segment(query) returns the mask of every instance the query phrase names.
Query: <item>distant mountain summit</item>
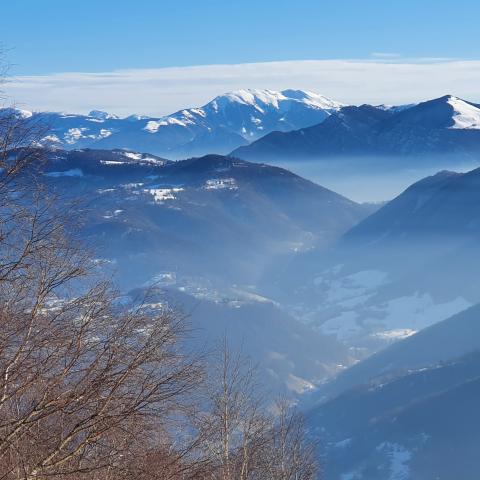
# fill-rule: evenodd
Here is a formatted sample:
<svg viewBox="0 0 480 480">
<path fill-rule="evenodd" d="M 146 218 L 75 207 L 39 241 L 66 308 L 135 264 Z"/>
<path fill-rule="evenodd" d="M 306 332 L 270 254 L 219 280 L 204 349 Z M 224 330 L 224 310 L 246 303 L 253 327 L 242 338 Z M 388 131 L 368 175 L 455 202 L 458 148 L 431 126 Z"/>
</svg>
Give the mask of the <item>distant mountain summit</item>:
<svg viewBox="0 0 480 480">
<path fill-rule="evenodd" d="M 466 101 L 451 95 L 447 95 L 436 99 L 420 103 L 398 113 L 393 123 L 407 125 L 417 125 L 424 128 L 441 129 L 472 129 L 476 130 L 480 129 L 480 106 Z"/>
<path fill-rule="evenodd" d="M 449 95 L 410 106 L 394 107 L 362 105 L 358 107 L 350 106 L 341 108 L 320 124 L 289 132 L 273 132 L 247 146 L 241 147 L 234 151 L 234 155 L 251 160 L 272 160 L 322 158 L 345 156 L 365 156 L 370 155 L 393 156 L 459 155 L 474 157 L 480 154 L 480 105 Z"/>
<path fill-rule="evenodd" d="M 266 90 L 244 89 L 220 95 L 202 107 L 185 109 L 163 117 L 149 117 L 133 115 L 123 118 L 98 110 L 93 110 L 87 115 L 79 115 L 50 112 L 34 112 L 18 111 L 18 115 L 43 122 L 50 131 L 44 142 L 65 149 L 91 148 L 111 149 L 118 148 L 148 152 L 174 159 L 213 153 L 222 154 L 249 143 L 273 131 L 285 132 L 321 123 L 332 113 L 338 111 L 343 105 L 316 93 L 299 90 L 285 90 L 281 92 Z"/>
</svg>

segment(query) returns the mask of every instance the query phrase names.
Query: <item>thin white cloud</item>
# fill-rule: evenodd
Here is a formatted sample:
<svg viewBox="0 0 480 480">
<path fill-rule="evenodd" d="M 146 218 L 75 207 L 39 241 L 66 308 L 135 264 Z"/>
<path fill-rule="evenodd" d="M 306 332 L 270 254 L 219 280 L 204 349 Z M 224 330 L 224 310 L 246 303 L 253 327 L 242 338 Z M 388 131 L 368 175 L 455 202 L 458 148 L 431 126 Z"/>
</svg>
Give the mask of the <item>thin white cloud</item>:
<svg viewBox="0 0 480 480">
<path fill-rule="evenodd" d="M 13 79 L 5 86 L 6 94 L 24 108 L 84 113 L 91 109 L 101 109 L 121 115 L 134 113 L 158 116 L 186 107 L 202 105 L 215 96 L 225 92 L 241 88 L 267 88 L 275 90 L 291 88 L 312 90 L 339 101 L 352 104 L 368 103 L 377 104 L 381 103 L 396 104 L 415 102 L 448 94 L 452 94 L 474 101 L 480 101 L 480 61 L 429 59 L 395 60 L 367 59 L 357 60 L 290 61 L 229 65 L 214 65 L 153 69 L 125 70 L 101 73 L 60 73 L 38 76 L 26 76 Z"/>
<path fill-rule="evenodd" d="M 384 59 L 390 59 L 399 58 L 402 56 L 398 53 L 384 52 L 372 52 L 370 55 L 375 58 Z"/>
</svg>

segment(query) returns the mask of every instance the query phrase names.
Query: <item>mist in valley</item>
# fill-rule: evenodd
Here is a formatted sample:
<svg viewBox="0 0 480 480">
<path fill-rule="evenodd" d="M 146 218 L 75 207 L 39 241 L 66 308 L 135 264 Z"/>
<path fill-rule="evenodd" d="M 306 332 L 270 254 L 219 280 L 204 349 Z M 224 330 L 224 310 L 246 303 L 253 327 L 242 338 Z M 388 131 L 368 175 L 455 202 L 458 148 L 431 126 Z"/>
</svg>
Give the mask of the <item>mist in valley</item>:
<svg viewBox="0 0 480 480">
<path fill-rule="evenodd" d="M 348 158 L 341 157 L 310 159 L 305 160 L 294 158 L 285 161 L 275 162 L 276 165 L 289 170 L 303 177 L 339 193 L 359 203 L 380 203 L 388 201 L 397 196 L 411 185 L 421 179 L 435 174 L 442 170 L 448 170 L 458 172 L 466 172 L 480 166 L 480 161 L 473 157 L 469 159 L 462 156 L 429 156 L 425 155 L 417 158 L 391 157 L 361 157 L 357 156 Z"/>
</svg>

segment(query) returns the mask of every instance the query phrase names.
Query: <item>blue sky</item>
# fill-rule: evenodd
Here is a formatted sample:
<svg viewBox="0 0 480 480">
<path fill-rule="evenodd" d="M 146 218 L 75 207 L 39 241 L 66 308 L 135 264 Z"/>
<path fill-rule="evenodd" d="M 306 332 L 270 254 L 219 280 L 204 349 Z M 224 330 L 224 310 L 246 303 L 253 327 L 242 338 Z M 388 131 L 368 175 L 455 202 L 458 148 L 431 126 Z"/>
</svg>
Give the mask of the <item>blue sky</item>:
<svg viewBox="0 0 480 480">
<path fill-rule="evenodd" d="M 0 42 L 5 47 L 10 68 L 10 82 L 3 88 L 9 102 L 34 110 L 59 110 L 83 113 L 95 108 L 122 115 L 135 113 L 159 116 L 186 107 L 202 105 L 218 94 L 241 88 L 308 89 L 345 103 L 384 103 L 395 104 L 415 102 L 449 93 L 480 103 L 480 52 L 478 48 L 480 0 L 113 0 L 11 0 L 2 4 L 2 24 Z"/>
<path fill-rule="evenodd" d="M 274 61 L 283 60 L 368 58 L 373 54 L 396 54 L 402 57 L 428 57 L 479 58 L 478 48 L 480 4 L 477 0 L 186 0 L 84 0 L 77 2 L 62 0 L 16 0 L 3 3 L 1 41 L 11 50 L 9 56 L 16 74 L 41 74 L 70 71 L 96 72 L 130 68 L 156 68 L 176 66 Z"/>
</svg>

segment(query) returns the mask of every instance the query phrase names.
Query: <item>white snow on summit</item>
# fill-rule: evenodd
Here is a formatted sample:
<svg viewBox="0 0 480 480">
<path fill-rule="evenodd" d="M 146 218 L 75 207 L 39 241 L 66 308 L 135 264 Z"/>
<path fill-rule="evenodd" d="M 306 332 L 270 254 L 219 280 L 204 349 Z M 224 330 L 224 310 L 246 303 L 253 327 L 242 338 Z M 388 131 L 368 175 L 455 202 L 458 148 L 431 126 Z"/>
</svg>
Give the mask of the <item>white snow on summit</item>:
<svg viewBox="0 0 480 480">
<path fill-rule="evenodd" d="M 236 91 L 230 92 L 215 98 L 212 103 L 218 107 L 227 103 L 238 103 L 253 106 L 262 112 L 262 106 L 268 106 L 277 109 L 281 109 L 284 102 L 295 103 L 301 103 L 316 108 L 324 110 L 336 110 L 345 105 L 312 92 L 299 90 L 284 90 L 280 92 L 267 89 L 241 89 Z"/>
<path fill-rule="evenodd" d="M 454 112 L 453 118 L 454 124 L 449 128 L 454 129 L 480 129 L 480 108 L 479 108 L 456 97 L 450 96 L 447 102 L 453 108 Z"/>
<path fill-rule="evenodd" d="M 342 108 L 342 104 L 315 93 L 301 90 L 285 90 L 280 92 L 267 89 L 241 89 L 220 95 L 201 107 L 183 109 L 172 114 L 157 119 L 153 118 L 146 119 L 141 129 L 159 139 L 165 147 L 165 156 L 170 157 L 209 153 L 227 153 L 244 144 L 241 139 L 251 142 L 273 131 L 289 131 L 314 125 L 322 122 L 331 114 Z M 198 140 L 198 149 L 194 143 Z"/>
</svg>

